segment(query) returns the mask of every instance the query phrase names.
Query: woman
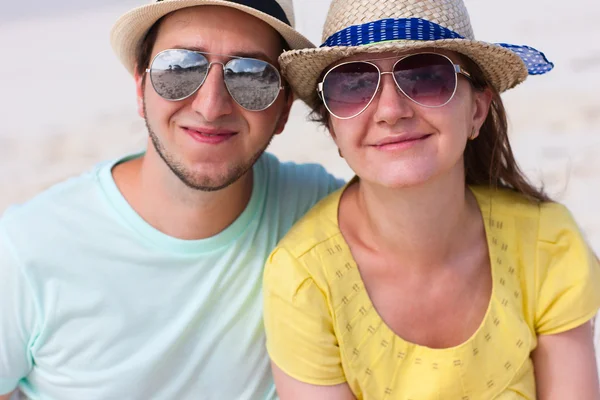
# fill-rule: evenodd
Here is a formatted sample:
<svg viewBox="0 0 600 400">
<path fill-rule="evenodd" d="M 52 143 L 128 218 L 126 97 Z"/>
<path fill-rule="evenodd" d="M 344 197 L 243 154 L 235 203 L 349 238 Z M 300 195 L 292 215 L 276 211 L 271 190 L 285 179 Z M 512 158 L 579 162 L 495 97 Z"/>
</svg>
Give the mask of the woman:
<svg viewBox="0 0 600 400">
<path fill-rule="evenodd" d="M 508 142 L 506 116 L 498 94 L 521 83 L 529 74 L 542 74 L 553 67 L 535 48 L 475 42 L 466 10 L 461 0 L 397 1 L 333 0 L 325 27 L 325 43 L 320 49 L 292 51 L 280 57 L 283 72 L 300 97 L 321 115 L 342 155 L 357 175 L 344 189 L 325 199 L 291 230 L 270 257 L 265 272 L 265 320 L 268 347 L 278 391 L 282 399 L 600 399 L 590 321 L 600 306 L 600 267 L 568 211 L 529 184 L 517 166 Z"/>
</svg>

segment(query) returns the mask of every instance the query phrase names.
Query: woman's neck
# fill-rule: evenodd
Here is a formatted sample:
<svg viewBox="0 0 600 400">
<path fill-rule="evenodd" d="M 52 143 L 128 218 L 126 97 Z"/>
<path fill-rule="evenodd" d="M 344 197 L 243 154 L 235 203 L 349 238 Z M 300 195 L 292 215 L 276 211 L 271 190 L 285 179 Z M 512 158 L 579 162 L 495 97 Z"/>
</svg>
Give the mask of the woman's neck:
<svg viewBox="0 0 600 400">
<path fill-rule="evenodd" d="M 481 234 L 481 218 L 479 208 L 474 197 L 466 187 L 463 175 L 449 176 L 415 187 L 396 189 L 385 188 L 365 181 L 360 181 L 349 194 L 350 203 L 348 207 L 354 209 L 360 217 L 356 219 L 354 234 L 363 244 L 377 253 L 395 255 L 405 265 L 409 265 L 419 269 L 430 269 L 448 263 L 456 253 L 460 254 L 476 235 Z"/>
</svg>

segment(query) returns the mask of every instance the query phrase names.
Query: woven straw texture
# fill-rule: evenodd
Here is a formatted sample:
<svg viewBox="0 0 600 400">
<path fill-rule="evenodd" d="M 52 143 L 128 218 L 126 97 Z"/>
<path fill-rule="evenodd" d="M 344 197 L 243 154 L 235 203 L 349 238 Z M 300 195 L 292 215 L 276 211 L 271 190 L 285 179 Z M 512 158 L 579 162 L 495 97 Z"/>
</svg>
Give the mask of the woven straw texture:
<svg viewBox="0 0 600 400">
<path fill-rule="evenodd" d="M 149 4 L 133 9 L 119 18 L 111 30 L 111 44 L 117 56 L 131 74 L 134 74 L 136 51 L 149 29 L 162 17 L 171 12 L 188 7 L 208 5 L 224 6 L 240 10 L 264 21 L 280 33 L 287 42 L 291 49 L 302 49 L 315 47 L 308 39 L 294 29 L 295 20 L 292 0 L 276 0 L 283 10 L 292 25 L 292 27 L 267 14 L 250 7 L 242 5 L 226 0 L 168 0 L 158 1 L 154 0 Z"/>
<path fill-rule="evenodd" d="M 318 78 L 328 66 L 344 58 L 361 53 L 375 53 L 393 51 L 403 51 L 423 49 L 445 49 L 461 53 L 469 57 L 480 66 L 489 82 L 500 92 L 507 90 L 524 81 L 529 74 L 523 61 L 514 53 L 500 46 L 484 42 L 476 41 L 467 10 L 462 0 L 333 0 L 330 7 L 323 31 L 322 42 L 339 31 L 351 26 L 363 24 L 389 18 L 420 18 L 433 22 L 458 33 L 466 39 L 445 39 L 433 41 L 402 40 L 355 47 L 329 47 L 294 50 L 284 53 L 279 59 L 283 74 L 294 89 L 299 98 L 306 102 L 311 108 L 319 102 L 316 91 Z"/>
</svg>

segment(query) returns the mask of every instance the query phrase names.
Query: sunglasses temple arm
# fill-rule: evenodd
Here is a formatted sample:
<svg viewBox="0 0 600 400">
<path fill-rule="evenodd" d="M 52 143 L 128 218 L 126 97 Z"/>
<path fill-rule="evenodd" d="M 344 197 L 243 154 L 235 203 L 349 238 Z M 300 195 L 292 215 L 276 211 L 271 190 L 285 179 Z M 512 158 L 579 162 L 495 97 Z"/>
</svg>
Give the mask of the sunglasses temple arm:
<svg viewBox="0 0 600 400">
<path fill-rule="evenodd" d="M 464 70 L 463 70 L 461 66 L 457 64 L 453 64 L 454 66 L 455 72 L 464 76 L 470 80 L 471 81 L 473 81 L 471 74 Z"/>
<path fill-rule="evenodd" d="M 317 94 L 320 99 L 323 100 L 323 82 L 319 82 L 316 89 Z"/>
</svg>

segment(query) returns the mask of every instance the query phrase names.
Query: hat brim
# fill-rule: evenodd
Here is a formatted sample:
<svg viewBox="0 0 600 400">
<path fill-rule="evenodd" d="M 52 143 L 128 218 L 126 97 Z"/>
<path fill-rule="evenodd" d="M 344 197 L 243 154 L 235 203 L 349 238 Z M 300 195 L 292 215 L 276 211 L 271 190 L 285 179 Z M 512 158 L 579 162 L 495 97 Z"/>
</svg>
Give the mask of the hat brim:
<svg viewBox="0 0 600 400">
<path fill-rule="evenodd" d="M 118 19 L 112 28 L 110 37 L 111 45 L 117 56 L 131 74 L 134 74 L 137 50 L 148 31 L 160 18 L 172 12 L 188 7 L 212 5 L 223 6 L 240 10 L 263 21 L 280 33 L 291 49 L 315 48 L 314 44 L 309 40 L 290 26 L 276 18 L 250 7 L 225 0 L 179 0 L 177 1 L 164 1 L 138 7 L 128 12 Z"/>
<path fill-rule="evenodd" d="M 485 42 L 463 39 L 443 39 L 434 41 L 402 40 L 370 45 L 343 47 L 345 46 L 302 49 L 284 52 L 279 59 L 283 75 L 293 88 L 299 98 L 305 102 L 309 107 L 314 108 L 319 102 L 317 91 L 317 81 L 327 67 L 336 62 L 353 55 L 367 53 L 398 52 L 428 48 L 449 50 L 464 54 L 480 66 L 486 78 L 500 93 L 512 88 L 525 80 L 529 74 L 525 64 L 517 54 L 500 46 Z"/>
</svg>

